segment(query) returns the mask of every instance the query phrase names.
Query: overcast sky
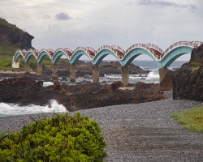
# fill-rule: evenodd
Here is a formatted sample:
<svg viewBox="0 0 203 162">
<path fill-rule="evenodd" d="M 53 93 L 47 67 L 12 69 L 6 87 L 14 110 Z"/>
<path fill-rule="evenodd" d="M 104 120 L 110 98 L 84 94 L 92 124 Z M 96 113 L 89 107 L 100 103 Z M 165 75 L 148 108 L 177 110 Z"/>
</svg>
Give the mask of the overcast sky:
<svg viewBox="0 0 203 162">
<path fill-rule="evenodd" d="M 203 0 L 25 0 L 0 0 L 0 17 L 5 18 L 10 23 L 14 24 L 35 37 L 32 42 L 33 47 L 38 49 L 49 48 L 55 49 L 60 47 L 63 48 L 67 47 L 73 49 L 79 46 L 90 46 L 96 50 L 103 45 L 119 45 L 125 50 L 132 45 L 136 43 L 152 43 L 157 45 L 164 50 L 174 43 L 181 40 L 194 41 L 194 40 L 203 41 Z M 143 57 L 139 56 L 140 59 L 146 59 L 147 56 Z M 182 57 L 182 59 L 189 58 L 187 57 Z"/>
</svg>

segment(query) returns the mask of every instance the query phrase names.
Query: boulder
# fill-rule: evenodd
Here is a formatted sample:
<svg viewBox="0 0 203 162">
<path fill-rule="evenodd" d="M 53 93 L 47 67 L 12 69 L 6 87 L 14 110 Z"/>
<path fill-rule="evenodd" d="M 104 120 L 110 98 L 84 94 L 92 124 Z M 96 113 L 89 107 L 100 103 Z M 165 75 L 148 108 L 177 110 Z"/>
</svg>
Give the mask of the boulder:
<svg viewBox="0 0 203 162">
<path fill-rule="evenodd" d="M 173 92 L 173 99 L 187 99 L 201 101 L 203 100 L 203 55 L 203 43 L 202 45 L 197 48 L 198 49 L 193 49 L 190 61 L 182 66 L 181 69 L 180 69 L 176 71 L 172 80 Z"/>
</svg>

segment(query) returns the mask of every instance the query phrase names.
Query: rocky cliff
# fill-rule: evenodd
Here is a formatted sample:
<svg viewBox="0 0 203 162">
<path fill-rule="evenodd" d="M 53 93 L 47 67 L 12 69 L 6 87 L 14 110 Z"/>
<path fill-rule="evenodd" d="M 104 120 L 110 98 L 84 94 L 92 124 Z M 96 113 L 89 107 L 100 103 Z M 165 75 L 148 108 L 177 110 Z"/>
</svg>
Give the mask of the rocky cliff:
<svg viewBox="0 0 203 162">
<path fill-rule="evenodd" d="M 28 49 L 32 47 L 32 46 L 31 42 L 34 37 L 28 33 L 9 23 L 4 19 L 0 18 L 0 44 L 9 44 L 16 45 L 23 49 Z"/>
<path fill-rule="evenodd" d="M 182 65 L 181 69 L 177 70 L 174 75 L 172 80 L 173 90 L 173 98 L 176 99 L 187 99 L 194 100 L 203 101 L 203 56 L 203 43 L 202 45 L 197 48 L 198 49 L 193 49 L 191 56 L 191 58 L 189 62 L 183 65 Z"/>
</svg>

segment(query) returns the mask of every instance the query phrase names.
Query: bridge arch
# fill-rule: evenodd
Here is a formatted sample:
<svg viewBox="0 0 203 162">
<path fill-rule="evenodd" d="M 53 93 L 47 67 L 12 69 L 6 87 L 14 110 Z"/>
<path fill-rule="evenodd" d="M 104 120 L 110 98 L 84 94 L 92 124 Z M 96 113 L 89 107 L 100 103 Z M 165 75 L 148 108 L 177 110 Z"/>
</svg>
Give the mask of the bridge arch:
<svg viewBox="0 0 203 162">
<path fill-rule="evenodd" d="M 14 56 L 13 61 L 18 62 L 19 58 L 22 57 L 25 62 L 25 60 L 26 52 L 28 51 L 22 50 L 24 51 L 18 50 L 17 50 Z"/>
<path fill-rule="evenodd" d="M 156 63 L 157 61 L 157 60 L 151 52 L 144 48 L 138 47 L 139 48 L 135 48 L 129 51 L 128 52 L 121 61 L 120 60 L 122 66 L 126 66 L 130 65 L 131 62 L 137 57 L 142 54 L 144 54 L 148 56 L 154 60 Z M 158 65 L 159 67 L 159 64 Z"/>
<path fill-rule="evenodd" d="M 62 50 L 64 49 L 60 49 L 56 50 L 56 51 L 52 59 L 52 63 L 56 64 L 58 61 L 62 56 L 66 56 L 67 57 L 66 53 Z"/>
<path fill-rule="evenodd" d="M 28 51 L 24 59 L 25 61 L 26 62 L 30 62 L 28 61 L 32 58 L 30 57 L 34 57 L 37 61 L 37 59 L 33 51 Z"/>
<path fill-rule="evenodd" d="M 162 68 L 166 68 L 170 66 L 177 58 L 185 54 L 191 53 L 189 54 L 191 54 L 194 47 L 186 46 L 181 46 L 177 47 L 165 54 L 161 61 L 158 62 L 159 66 Z"/>
<path fill-rule="evenodd" d="M 108 55 L 112 55 L 113 56 L 118 60 L 119 60 L 114 51 L 106 48 L 102 49 L 101 49 L 94 58 L 92 62 L 95 66 L 96 65 L 100 64 L 100 63 L 103 59 L 104 58 Z"/>
<path fill-rule="evenodd" d="M 46 56 L 48 56 L 52 62 L 52 59 L 49 52 L 46 50 L 44 49 L 40 51 L 39 54 L 38 59 L 37 57 L 37 62 L 40 63 L 41 63 Z"/>
<path fill-rule="evenodd" d="M 88 55 L 84 49 L 79 49 L 75 51 L 74 52 L 72 56 L 69 61 L 70 61 L 70 64 L 75 64 L 79 59 L 82 55 L 85 55 L 91 60 L 90 56 Z"/>
</svg>

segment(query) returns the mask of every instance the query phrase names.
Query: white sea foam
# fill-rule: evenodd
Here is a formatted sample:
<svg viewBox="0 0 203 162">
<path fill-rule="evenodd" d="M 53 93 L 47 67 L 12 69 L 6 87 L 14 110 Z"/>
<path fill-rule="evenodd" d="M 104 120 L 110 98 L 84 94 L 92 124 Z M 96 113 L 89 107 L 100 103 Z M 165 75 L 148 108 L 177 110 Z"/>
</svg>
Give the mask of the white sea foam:
<svg viewBox="0 0 203 162">
<path fill-rule="evenodd" d="M 0 103 L 0 117 L 3 116 L 19 115 L 26 114 L 46 113 L 63 113 L 67 112 L 66 108 L 63 105 L 59 104 L 58 103 L 58 102 L 54 100 L 50 100 L 48 104 L 45 106 L 33 105 L 33 104 L 26 106 L 21 106 L 23 107 L 16 105 L 18 104 L 14 104 Z"/>
<path fill-rule="evenodd" d="M 154 78 L 159 78 L 159 76 L 158 71 L 152 71 L 148 74 L 147 79 L 148 80 Z"/>
<path fill-rule="evenodd" d="M 43 87 L 47 87 L 48 86 L 53 85 L 53 82 L 43 82 Z"/>
</svg>

